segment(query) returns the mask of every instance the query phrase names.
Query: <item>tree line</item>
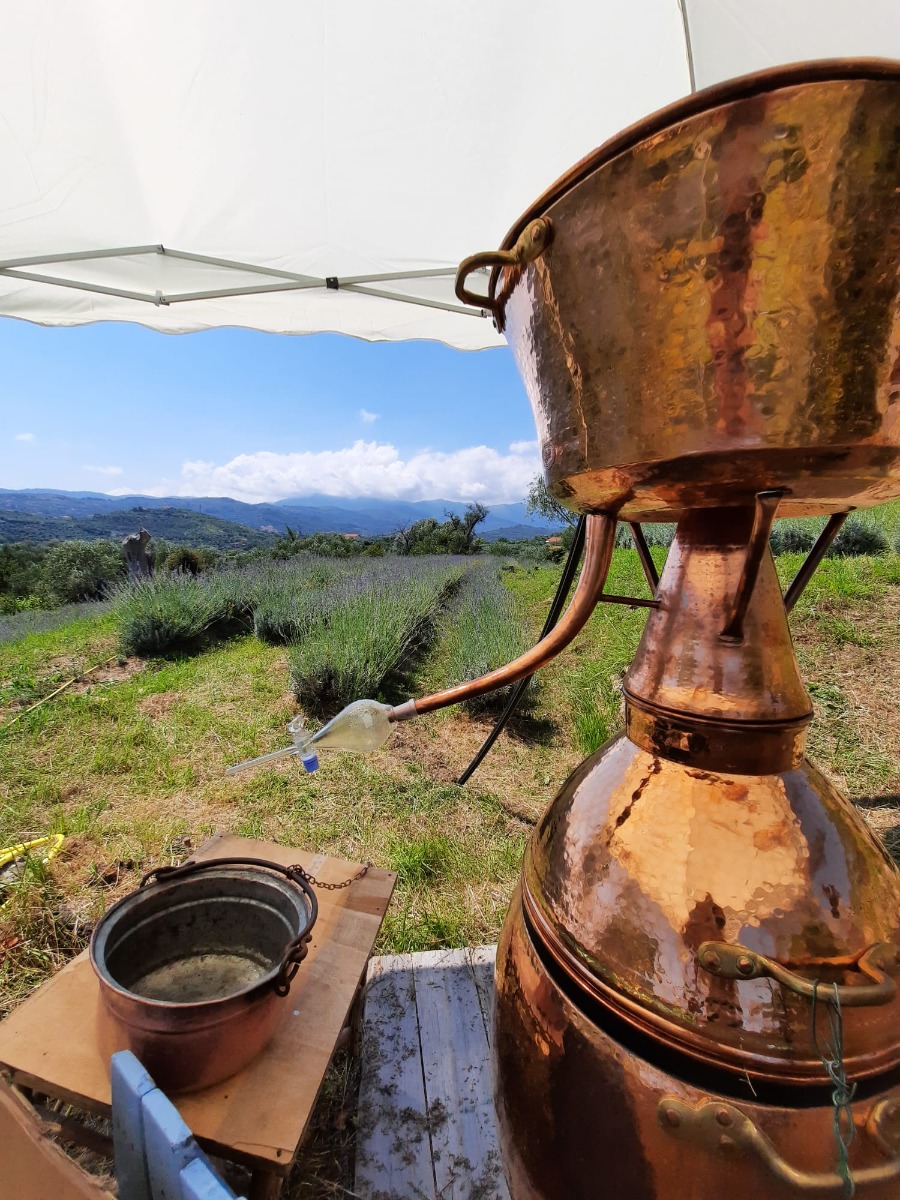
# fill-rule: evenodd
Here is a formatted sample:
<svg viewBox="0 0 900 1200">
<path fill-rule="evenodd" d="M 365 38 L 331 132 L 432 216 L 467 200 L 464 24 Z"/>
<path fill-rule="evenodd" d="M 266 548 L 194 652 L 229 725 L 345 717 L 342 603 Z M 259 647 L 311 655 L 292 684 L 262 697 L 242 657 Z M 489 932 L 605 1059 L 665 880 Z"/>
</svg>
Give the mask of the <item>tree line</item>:
<svg viewBox="0 0 900 1200">
<path fill-rule="evenodd" d="M 273 545 L 244 551 L 224 551 L 207 547 L 197 548 L 153 537 L 147 549 L 152 570 L 196 575 L 215 566 L 243 566 L 268 559 L 285 560 L 302 554 L 340 558 L 362 555 L 470 555 L 487 549 L 476 530 L 490 512 L 483 504 L 471 504 L 461 516 L 447 512 L 445 522 L 429 518 L 402 527 L 383 537 L 366 538 L 334 533 L 318 533 L 307 536 L 290 527 Z M 121 542 L 113 539 L 74 539 L 47 543 L 17 542 L 0 545 L 0 612 L 10 612 L 25 608 L 54 607 L 67 603 L 101 599 L 127 577 L 127 562 Z"/>
</svg>

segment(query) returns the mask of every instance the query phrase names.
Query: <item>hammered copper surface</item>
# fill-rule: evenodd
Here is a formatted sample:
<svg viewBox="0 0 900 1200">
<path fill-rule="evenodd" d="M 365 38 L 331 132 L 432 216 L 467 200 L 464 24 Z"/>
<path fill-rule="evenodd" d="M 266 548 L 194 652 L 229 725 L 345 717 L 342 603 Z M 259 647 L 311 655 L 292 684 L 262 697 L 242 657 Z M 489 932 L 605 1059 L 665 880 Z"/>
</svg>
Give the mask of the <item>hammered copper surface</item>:
<svg viewBox="0 0 900 1200">
<path fill-rule="evenodd" d="M 781 591 L 771 553 L 766 548 L 745 617 L 743 641 L 735 642 L 721 637 L 729 602 L 739 588 L 754 512 L 749 508 L 696 511 L 679 523 L 658 590 L 659 607 L 649 613 L 642 639 L 624 682 L 626 696 L 649 708 L 705 719 L 747 722 L 809 722 L 813 706 L 799 675 Z"/>
<path fill-rule="evenodd" d="M 753 1075 L 823 1082 L 823 1067 L 810 1042 L 810 1001 L 764 979 L 725 980 L 702 970 L 698 949 L 707 940 L 738 943 L 828 983 L 868 982 L 856 972 L 827 967 L 828 960 L 857 957 L 874 943 L 900 941 L 900 876 L 888 856 L 851 805 L 809 763 L 775 776 L 725 775 L 672 762 L 635 747 L 623 733 L 581 766 L 565 785 L 536 830 L 523 865 L 527 900 L 542 940 L 583 989 L 656 1036 L 698 1058 Z M 844 1062 L 854 1078 L 900 1064 L 900 997 L 874 1008 L 844 1008 Z"/>
<path fill-rule="evenodd" d="M 493 1050 L 501 1143 L 514 1200 L 704 1200 L 841 1195 L 831 1083 L 822 1058 L 830 1010 L 819 988 L 843 1007 L 842 1067 L 855 1090 L 850 1168 L 865 1200 L 900 1196 L 900 872 L 853 807 L 803 756 L 812 705 L 798 672 L 768 536 L 774 516 L 832 513 L 900 496 L 900 63 L 844 63 L 790 67 L 702 92 L 624 133 L 566 174 L 514 227 L 500 255 L 477 255 L 467 266 L 493 264 L 490 305 L 515 354 L 533 406 L 550 490 L 574 509 L 629 521 L 679 519 L 679 527 L 624 689 L 626 729 L 574 772 L 535 829 L 498 950 Z M 793 604 L 838 522 L 834 521 L 788 596 Z"/>
<path fill-rule="evenodd" d="M 691 97 L 688 116 L 641 138 L 552 193 L 542 214 L 552 222 L 552 240 L 535 263 L 506 269 L 496 281 L 509 341 L 533 405 L 550 490 L 573 509 L 617 511 L 621 519 L 668 520 L 692 507 L 748 503 L 761 489 L 787 488 L 779 515 L 820 513 L 881 502 L 900 494 L 900 143 L 896 135 L 900 105 L 900 64 L 880 64 L 879 78 L 860 68 L 861 78 L 823 79 L 754 92 L 745 86 L 739 99 L 696 112 L 703 97 Z"/>
<path fill-rule="evenodd" d="M 787 964 L 806 964 L 827 983 L 845 981 L 845 970 L 815 964 L 860 955 L 876 942 L 900 942 L 900 874 L 854 808 L 801 756 L 812 705 L 799 677 L 781 592 L 770 550 L 766 548 L 747 609 L 742 642 L 722 638 L 723 614 L 740 581 L 753 517 L 751 509 L 697 510 L 679 524 L 637 654 L 625 678 L 627 732 L 609 742 L 569 778 L 536 829 L 524 863 L 525 897 L 540 935 L 561 964 L 596 996 L 690 1053 L 757 1074 L 821 1081 L 822 1065 L 810 1042 L 810 1002 L 766 980 L 720 980 L 701 968 L 697 949 L 707 940 L 734 942 Z M 845 1012 L 845 1062 L 855 1074 L 869 1074 L 900 1062 L 900 994 L 887 1005 Z M 851 969 L 846 982 L 865 982 Z"/>
<path fill-rule="evenodd" d="M 681 1072 L 674 1055 L 664 1065 L 643 1055 L 640 1043 L 626 1044 L 588 1014 L 586 1002 L 575 1002 L 551 974 L 528 934 L 518 894 L 513 900 L 499 944 L 493 1046 L 496 1103 L 510 1193 L 517 1200 L 721 1200 L 795 1200 L 800 1195 L 840 1197 L 843 1185 L 835 1173 L 836 1154 L 829 1088 L 810 1095 L 807 1105 L 792 1104 L 789 1088 L 753 1088 L 739 1076 L 723 1080 L 716 1072 Z M 896 1124 L 900 1085 L 894 1076 L 875 1092 L 861 1088 L 854 1103 L 856 1134 L 850 1149 L 850 1166 L 860 1181 L 859 1200 L 896 1200 L 900 1186 L 900 1139 Z M 667 1113 L 678 1103 L 693 1111 L 712 1102 L 718 1131 L 711 1144 L 686 1139 Z M 775 1160 L 766 1161 L 756 1150 L 740 1147 L 732 1136 L 735 1109 L 769 1139 Z M 777 1177 L 772 1167 L 778 1163 L 798 1173 L 800 1181 L 824 1177 L 831 1186 L 811 1190 Z M 879 1116 L 890 1137 L 879 1139 L 873 1118 Z"/>
</svg>

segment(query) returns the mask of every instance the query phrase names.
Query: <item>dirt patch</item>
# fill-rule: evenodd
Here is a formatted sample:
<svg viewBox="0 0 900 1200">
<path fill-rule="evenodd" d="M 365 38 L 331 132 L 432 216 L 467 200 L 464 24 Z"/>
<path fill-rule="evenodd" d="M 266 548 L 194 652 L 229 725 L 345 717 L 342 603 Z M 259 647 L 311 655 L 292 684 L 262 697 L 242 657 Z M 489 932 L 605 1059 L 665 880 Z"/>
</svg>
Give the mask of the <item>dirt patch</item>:
<svg viewBox="0 0 900 1200">
<path fill-rule="evenodd" d="M 504 731 L 466 785 L 471 791 L 491 793 L 508 815 L 527 824 L 534 824 L 552 798 L 557 788 L 580 760 L 576 751 L 556 745 L 550 751 L 523 733 L 523 727 L 512 732 Z M 454 784 L 481 746 L 493 727 L 491 719 L 474 719 L 457 711 L 441 717 L 400 724 L 383 754 L 385 769 L 417 766 L 430 778 Z"/>
<path fill-rule="evenodd" d="M 122 682 L 143 671 L 147 665 L 145 661 L 135 657 L 119 660 L 98 667 L 78 680 L 67 690 L 73 694 L 84 694 L 96 686 L 118 683 Z"/>
<path fill-rule="evenodd" d="M 52 660 L 64 664 L 64 669 L 54 671 L 54 676 L 43 674 L 39 690 L 44 692 L 43 696 L 32 694 L 14 698 L 0 706 L 0 722 L 7 717 L 14 717 L 46 701 L 52 701 L 57 693 L 61 696 L 86 694 L 94 687 L 122 682 L 144 670 L 148 664 L 135 657 L 124 660 L 113 659 L 94 668 L 86 668 L 83 661 L 68 659 Z"/>
<path fill-rule="evenodd" d="M 805 620 L 794 633 L 804 679 L 813 692 L 817 713 L 812 729 L 813 742 L 812 757 L 820 764 L 823 756 L 815 743 L 821 739 L 823 749 L 829 740 L 846 731 L 857 740 L 862 754 L 868 752 L 893 763 L 893 773 L 874 788 L 867 787 L 865 779 L 843 778 L 841 782 L 851 795 L 865 803 L 900 791 L 900 706 L 897 702 L 897 682 L 900 677 L 900 643 L 896 635 L 897 589 L 889 588 L 881 595 L 849 607 L 845 602 L 839 611 L 841 618 L 851 626 L 863 645 L 838 640 L 814 619 Z M 817 686 L 825 690 L 836 686 L 846 704 L 846 712 L 828 712 L 827 695 L 815 696 Z"/>
<path fill-rule="evenodd" d="M 64 904 L 67 910 L 63 915 L 76 915 L 86 922 L 97 915 L 105 906 L 137 886 L 140 870 L 135 861 L 130 859 L 113 860 L 97 839 L 85 834 L 67 837 L 57 857 L 53 860 L 51 871 L 54 881 L 64 896 Z"/>
<path fill-rule="evenodd" d="M 143 714 L 155 719 L 166 715 L 182 697 L 182 693 L 177 691 L 170 691 L 149 695 L 138 701 L 137 708 Z"/>
</svg>

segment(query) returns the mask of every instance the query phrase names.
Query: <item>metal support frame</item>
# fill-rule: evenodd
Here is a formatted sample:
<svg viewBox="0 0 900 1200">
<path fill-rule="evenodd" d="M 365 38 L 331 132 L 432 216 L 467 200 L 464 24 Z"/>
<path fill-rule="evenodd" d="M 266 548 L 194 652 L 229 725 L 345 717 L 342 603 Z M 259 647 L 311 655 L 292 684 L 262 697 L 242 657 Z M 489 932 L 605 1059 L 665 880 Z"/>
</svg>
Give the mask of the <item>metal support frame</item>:
<svg viewBox="0 0 900 1200">
<path fill-rule="evenodd" d="M 475 309 L 459 304 L 409 295 L 369 285 L 429 278 L 456 277 L 456 267 L 438 267 L 406 272 L 390 272 L 342 277 L 331 276 L 321 278 L 273 268 L 172 249 L 156 244 L 41 255 L 0 261 L 0 274 L 11 278 L 117 297 L 152 304 L 158 307 L 195 301 L 280 292 L 311 290 L 345 291 L 487 319 L 487 309 Z M 228 288 L 171 294 L 142 292 L 48 275 L 28 269 L 43 265 L 69 263 L 99 259 L 136 257 L 155 254 L 194 263 L 271 278 L 277 282 L 250 284 Z"/>
<path fill-rule="evenodd" d="M 784 596 L 785 610 L 790 613 L 805 589 L 827 551 L 849 515 L 849 511 L 832 514 L 789 587 Z"/>
<path fill-rule="evenodd" d="M 639 608 L 657 609 L 661 606 L 659 599 L 645 599 L 612 594 L 603 593 L 598 598 L 598 603 L 618 604 L 634 608 L 641 607 Z"/>
<path fill-rule="evenodd" d="M 652 594 L 655 596 L 659 585 L 660 578 L 640 523 L 634 522 L 628 522 L 634 544 L 646 578 Z"/>
<path fill-rule="evenodd" d="M 784 494 L 784 489 L 772 489 L 757 493 L 755 504 L 754 519 L 742 573 L 730 609 L 728 619 L 720 634 L 722 641 L 739 642 L 743 639 L 744 621 L 758 576 L 763 557 L 769 545 L 769 539 L 779 504 Z"/>
</svg>

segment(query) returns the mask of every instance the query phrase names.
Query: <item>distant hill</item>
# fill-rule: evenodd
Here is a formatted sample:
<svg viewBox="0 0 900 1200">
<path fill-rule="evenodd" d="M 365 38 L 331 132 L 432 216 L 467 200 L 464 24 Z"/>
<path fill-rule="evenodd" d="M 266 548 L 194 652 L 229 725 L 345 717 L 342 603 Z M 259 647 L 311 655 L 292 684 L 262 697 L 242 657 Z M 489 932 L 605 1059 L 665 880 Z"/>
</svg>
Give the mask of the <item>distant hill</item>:
<svg viewBox="0 0 900 1200">
<path fill-rule="evenodd" d="M 111 496 L 100 493 L 72 492 L 49 489 L 0 490 L 0 518 L 11 512 L 77 520 L 102 516 L 107 517 L 138 507 L 156 512 L 162 510 L 189 512 L 239 524 L 256 531 L 284 533 L 287 526 L 305 535 L 321 532 L 357 533 L 363 536 L 383 536 L 424 518 L 445 519 L 445 512 L 461 514 L 467 506 L 461 502 L 437 500 L 415 502 L 313 495 L 265 504 L 250 504 L 225 497 L 181 497 Z M 493 532 L 522 526 L 518 538 L 556 531 L 554 526 L 527 514 L 523 503 L 489 505 L 490 514 L 478 531 L 488 539 Z M 1 523 L 0 538 L 12 540 Z M 508 532 L 501 536 L 514 537 Z"/>
<path fill-rule="evenodd" d="M 493 542 L 504 538 L 509 541 L 516 541 L 530 539 L 536 537 L 545 537 L 557 531 L 546 528 L 537 529 L 532 526 L 519 524 L 494 529 L 490 529 L 480 533 L 485 542 Z"/>
<path fill-rule="evenodd" d="M 40 543 L 55 540 L 122 538 L 144 527 L 154 536 L 197 547 L 208 547 L 223 550 L 248 550 L 272 544 L 276 539 L 276 535 L 212 516 L 178 509 L 155 509 L 133 508 L 84 517 L 50 516 L 0 509 L 0 542 L 28 541 Z"/>
</svg>

